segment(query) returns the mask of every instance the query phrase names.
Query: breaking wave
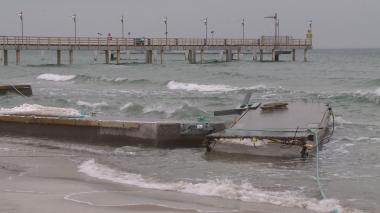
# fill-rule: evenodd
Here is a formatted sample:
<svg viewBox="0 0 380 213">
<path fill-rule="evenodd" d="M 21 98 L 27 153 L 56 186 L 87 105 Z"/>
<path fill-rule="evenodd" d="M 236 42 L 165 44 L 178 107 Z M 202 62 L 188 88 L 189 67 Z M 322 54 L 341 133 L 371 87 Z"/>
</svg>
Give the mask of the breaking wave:
<svg viewBox="0 0 380 213">
<path fill-rule="evenodd" d="M 206 182 L 192 183 L 187 181 L 169 182 L 163 182 L 150 178 L 146 178 L 139 174 L 130 173 L 117 170 L 98 163 L 93 159 L 80 163 L 78 168 L 79 172 L 97 178 L 117 183 L 127 184 L 144 188 L 160 190 L 175 191 L 205 196 L 215 196 L 227 199 L 239 200 L 249 202 L 262 202 L 269 203 L 280 206 L 303 208 L 321 212 L 331 212 L 332 210 L 337 209 L 341 212 L 343 210 L 338 201 L 333 199 L 328 199 L 320 201 L 316 199 L 304 197 L 301 192 L 293 191 L 285 191 L 281 192 L 269 191 L 265 191 L 255 188 L 249 183 L 236 184 L 232 181 L 227 179 L 221 180 L 210 180 Z"/>
<path fill-rule="evenodd" d="M 208 85 L 204 84 L 188 83 L 173 81 L 169 81 L 166 85 L 168 89 L 175 90 L 195 91 L 202 92 L 227 92 L 239 90 L 258 90 L 262 89 L 262 90 L 266 89 L 266 85 L 260 85 L 249 87 L 244 88 L 231 86 L 230 85 L 216 84 L 210 84 Z"/>
<path fill-rule="evenodd" d="M 92 103 L 84 101 L 78 100 L 77 103 L 78 106 L 83 106 L 91 108 L 95 108 L 100 107 L 108 106 L 108 103 L 104 102 L 105 101 L 97 103 Z"/>
<path fill-rule="evenodd" d="M 154 83 L 149 80 L 145 79 L 137 79 L 131 80 L 127 78 L 123 77 L 113 77 L 101 76 L 79 75 L 64 75 L 56 74 L 47 73 L 37 76 L 37 80 L 38 79 L 50 81 L 67 81 L 74 80 L 80 82 L 100 82 L 116 84 L 130 83 L 131 84 L 139 84 Z"/>
<path fill-rule="evenodd" d="M 37 77 L 37 79 L 45 80 L 50 81 L 67 81 L 75 79 L 78 76 L 74 75 L 62 75 L 47 73 L 43 74 L 42 74 Z"/>
<path fill-rule="evenodd" d="M 72 117 L 78 117 L 82 116 L 80 112 L 78 110 L 70 108 L 63 108 L 51 107 L 34 104 L 26 104 L 26 103 L 19 106 L 12 108 L 0 108 L 0 114 L 19 115 L 30 115 L 51 116 Z"/>
<path fill-rule="evenodd" d="M 340 99 L 351 101 L 364 102 L 371 103 L 380 104 L 380 87 L 372 90 L 358 90 L 354 92 L 342 93 L 332 97 L 335 99 L 341 100 Z"/>
</svg>

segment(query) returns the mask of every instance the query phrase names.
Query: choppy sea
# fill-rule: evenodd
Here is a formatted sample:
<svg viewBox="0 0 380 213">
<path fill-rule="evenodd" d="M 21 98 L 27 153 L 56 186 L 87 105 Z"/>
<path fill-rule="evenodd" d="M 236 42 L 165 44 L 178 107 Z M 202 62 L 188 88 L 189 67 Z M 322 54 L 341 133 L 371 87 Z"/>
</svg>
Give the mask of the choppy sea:
<svg viewBox="0 0 380 213">
<path fill-rule="evenodd" d="M 210 121 L 228 121 L 232 117 L 216 118 L 212 116 L 212 111 L 236 107 L 242 100 L 246 91 L 253 90 L 252 99 L 259 102 L 270 101 L 314 101 L 330 103 L 336 116 L 336 128 L 333 138 L 323 149 L 320 156 L 322 184 L 329 199 L 321 201 L 315 178 L 315 160 L 247 157 L 237 155 L 233 156 L 215 153 L 205 154 L 205 149 L 164 149 L 133 147 L 106 147 L 81 144 L 70 144 L 52 140 L 38 140 L 35 145 L 41 144 L 88 154 L 89 158 L 78 164 L 78 171 L 97 178 L 139 187 L 175 191 L 203 196 L 213 196 L 250 202 L 263 202 L 283 206 L 309 209 L 322 212 L 338 209 L 342 212 L 380 212 L 380 49 L 344 49 L 340 50 L 312 50 L 306 63 L 299 57 L 296 62 L 291 62 L 289 56 L 281 56 L 279 63 L 265 63 L 253 62 L 251 55 L 242 55 L 241 60 L 228 63 L 218 62 L 220 55 L 206 55 L 206 64 L 186 64 L 184 53 L 165 55 L 164 64 L 143 64 L 143 56 L 136 54 L 122 55 L 122 65 L 104 65 L 104 56 L 99 52 L 76 52 L 74 65 L 54 65 L 56 52 L 22 51 L 20 66 L 14 65 L 14 53 L 10 52 L 8 66 L 0 66 L 0 84 L 32 84 L 33 96 L 27 98 L 13 94 L 0 96 L 0 111 L 31 109 L 47 106 L 65 108 L 85 114 L 93 113 L 116 116 L 122 119 L 141 119 L 196 120 L 201 116 Z M 0 140 L 18 143 L 33 143 L 32 139 L 12 138 L 3 136 Z M 69 57 L 65 54 L 62 58 L 62 63 L 67 63 Z"/>
</svg>

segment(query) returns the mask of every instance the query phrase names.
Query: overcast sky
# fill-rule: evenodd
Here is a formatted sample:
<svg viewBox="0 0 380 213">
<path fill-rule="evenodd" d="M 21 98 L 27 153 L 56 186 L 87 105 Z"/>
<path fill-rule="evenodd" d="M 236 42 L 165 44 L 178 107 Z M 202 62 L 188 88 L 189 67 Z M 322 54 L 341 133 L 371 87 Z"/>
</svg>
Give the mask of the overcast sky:
<svg viewBox="0 0 380 213">
<path fill-rule="evenodd" d="M 74 32 L 74 25 L 71 15 L 77 13 L 78 36 L 97 36 L 98 32 L 105 34 L 109 32 L 114 36 L 121 36 L 121 25 L 120 18 L 122 14 L 126 17 L 125 32 L 131 32 L 132 36 L 164 37 L 164 28 L 163 17 L 168 16 L 169 37 L 203 37 L 205 33 L 204 25 L 201 19 L 208 17 L 209 31 L 214 30 L 216 37 L 240 38 L 242 33 L 241 22 L 243 17 L 246 21 L 246 38 L 256 38 L 262 35 L 273 35 L 273 21 L 262 17 L 272 15 L 277 11 L 280 21 L 280 29 L 281 35 L 290 35 L 297 38 L 304 38 L 309 19 L 313 20 L 314 48 L 357 48 L 380 47 L 380 0 L 0 0 L 0 35 L 21 35 L 20 20 L 17 15 L 18 11 L 22 10 L 24 19 L 24 35 L 37 36 L 72 36 Z"/>
</svg>

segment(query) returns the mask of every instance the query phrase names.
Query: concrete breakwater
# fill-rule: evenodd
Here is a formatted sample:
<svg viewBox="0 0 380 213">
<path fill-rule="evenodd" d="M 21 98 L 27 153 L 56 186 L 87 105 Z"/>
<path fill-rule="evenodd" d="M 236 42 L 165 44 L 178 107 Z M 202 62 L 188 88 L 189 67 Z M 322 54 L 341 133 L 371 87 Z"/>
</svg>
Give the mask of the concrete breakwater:
<svg viewBox="0 0 380 213">
<path fill-rule="evenodd" d="M 136 145 L 160 147 L 199 147 L 205 145 L 204 142 L 205 135 L 224 129 L 224 123 L 183 123 L 166 121 L 160 122 L 138 121 L 127 121 L 100 119 L 94 119 L 94 117 L 86 118 L 54 117 L 50 117 L 23 115 L 0 115 L 0 132 L 4 135 L 13 135 L 28 136 L 44 138 L 52 138 L 56 139 L 95 144 L 114 146 Z"/>
</svg>

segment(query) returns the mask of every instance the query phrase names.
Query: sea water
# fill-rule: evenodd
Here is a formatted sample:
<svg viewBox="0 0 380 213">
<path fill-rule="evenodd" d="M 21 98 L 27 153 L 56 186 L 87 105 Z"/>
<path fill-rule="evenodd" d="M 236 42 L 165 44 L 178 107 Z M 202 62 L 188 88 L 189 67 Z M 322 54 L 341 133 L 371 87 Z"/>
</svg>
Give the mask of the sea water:
<svg viewBox="0 0 380 213">
<path fill-rule="evenodd" d="M 143 55 L 133 55 L 121 65 L 106 65 L 99 54 L 91 52 L 76 52 L 74 65 L 55 65 L 54 52 L 47 51 L 42 55 L 37 51 L 22 51 L 21 66 L 14 65 L 12 51 L 9 57 L 9 66 L 0 66 L 1 84 L 32 84 L 33 96 L 27 98 L 13 94 L 0 97 L 0 113 L 28 110 L 64 108 L 75 114 L 88 114 L 93 113 L 116 116 L 122 119 L 158 119 L 195 121 L 201 116 L 208 121 L 229 121 L 234 117 L 216 118 L 212 116 L 212 111 L 233 108 L 239 105 L 247 91 L 253 91 L 252 100 L 257 102 L 276 101 L 302 101 L 331 103 L 335 116 L 335 128 L 334 136 L 321 152 L 320 159 L 322 185 L 329 199 L 321 201 L 319 191 L 315 181 L 315 159 L 295 159 L 267 158 L 216 153 L 206 154 L 203 148 L 187 149 L 164 149 L 133 147 L 94 147 L 83 144 L 68 144 L 52 140 L 42 142 L 59 148 L 88 153 L 90 157 L 78 164 L 78 171 L 96 178 L 139 187 L 195 194 L 201 196 L 213 196 L 247 202 L 261 202 L 325 212 L 335 209 L 345 212 L 380 212 L 380 49 L 344 49 L 340 50 L 312 50 L 309 54 L 309 62 L 303 62 L 300 57 L 292 63 L 290 56 L 281 56 L 279 63 L 267 63 L 253 62 L 250 55 L 241 55 L 241 60 L 228 63 L 214 61 L 220 56 L 207 55 L 205 60 L 213 63 L 199 64 L 186 64 L 183 55 L 165 55 L 164 64 L 143 64 Z M 62 62 L 67 63 L 68 57 L 63 55 Z M 16 142 L 23 142 L 17 138 L 10 138 Z"/>
</svg>

